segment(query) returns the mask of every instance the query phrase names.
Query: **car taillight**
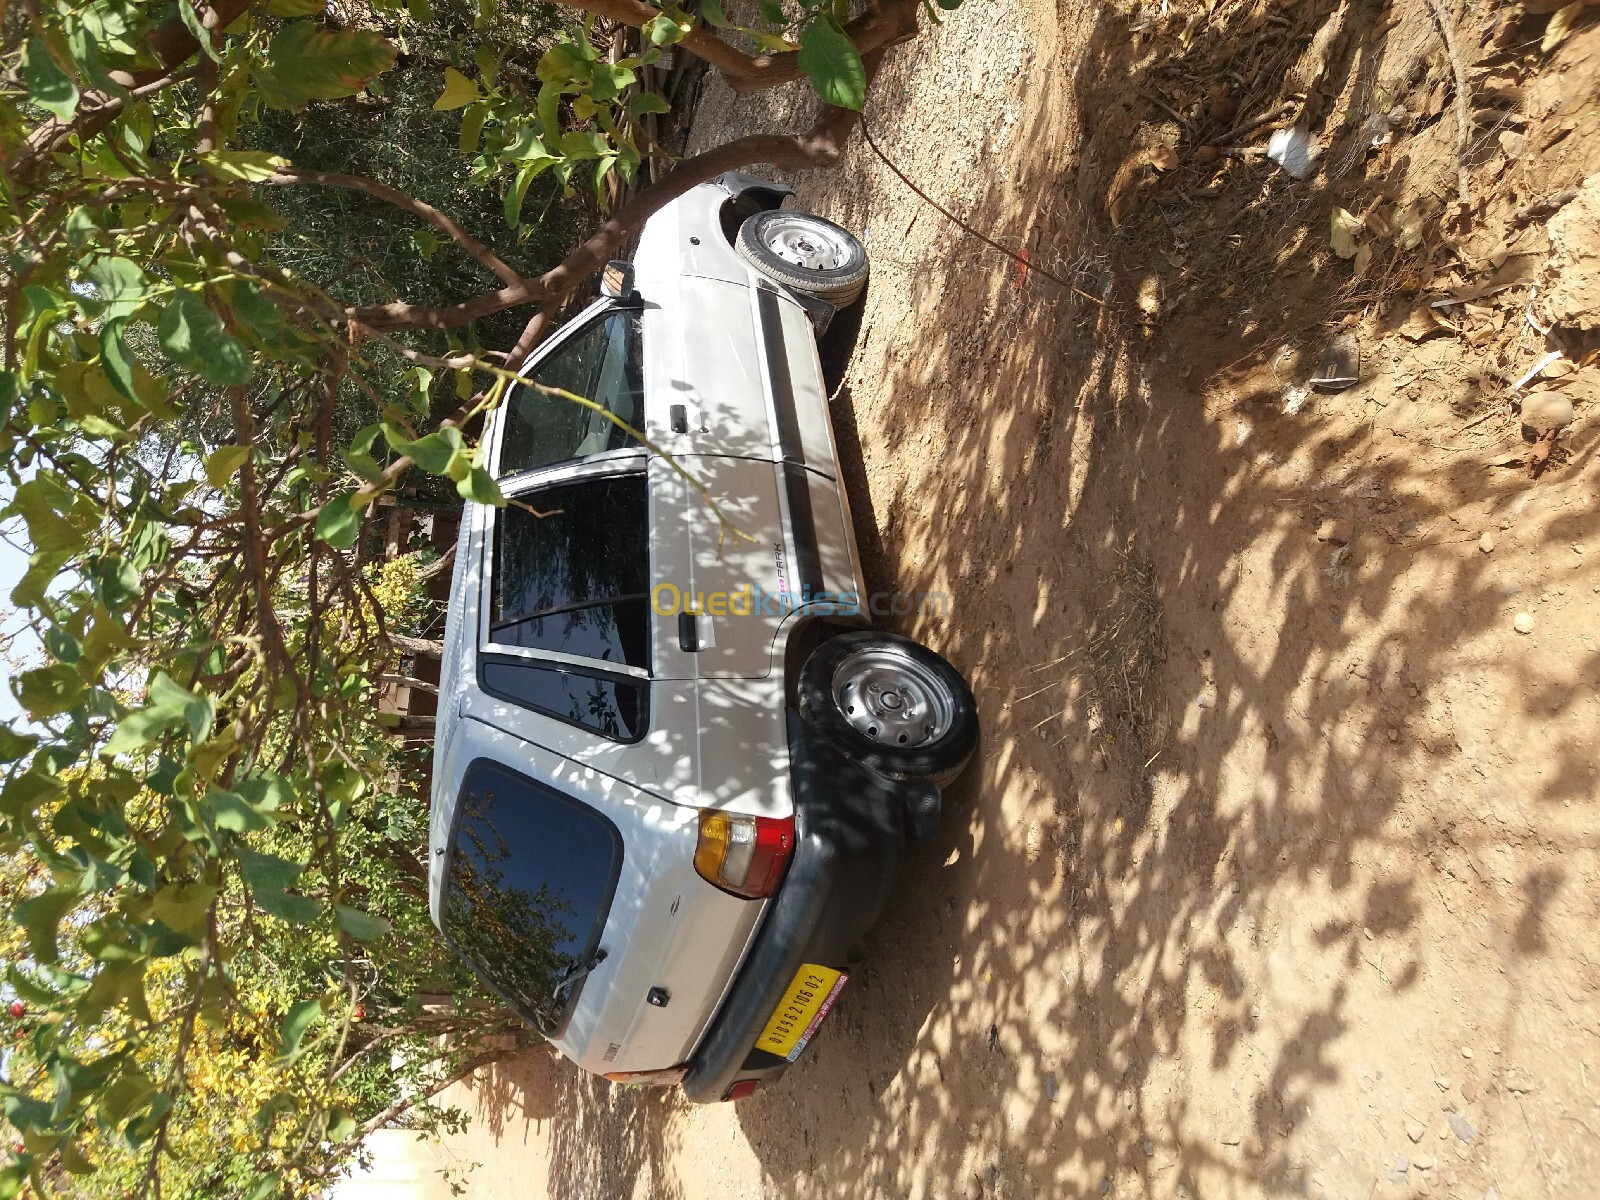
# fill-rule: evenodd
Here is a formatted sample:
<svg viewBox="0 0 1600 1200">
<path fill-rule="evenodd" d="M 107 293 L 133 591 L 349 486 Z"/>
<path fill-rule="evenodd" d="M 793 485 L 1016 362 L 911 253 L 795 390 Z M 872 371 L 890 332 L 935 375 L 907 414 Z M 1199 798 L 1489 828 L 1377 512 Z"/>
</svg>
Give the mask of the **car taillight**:
<svg viewBox="0 0 1600 1200">
<path fill-rule="evenodd" d="M 728 1089 L 722 1098 L 724 1102 L 741 1100 L 753 1094 L 758 1088 L 760 1081 L 755 1079 L 734 1082 Z"/>
<path fill-rule="evenodd" d="M 766 818 L 727 813 L 719 810 L 701 809 L 699 815 L 699 837 L 694 861 L 697 872 L 709 882 L 722 889 L 747 898 L 767 897 L 774 893 L 781 879 L 794 845 L 794 823 L 792 818 Z"/>
</svg>

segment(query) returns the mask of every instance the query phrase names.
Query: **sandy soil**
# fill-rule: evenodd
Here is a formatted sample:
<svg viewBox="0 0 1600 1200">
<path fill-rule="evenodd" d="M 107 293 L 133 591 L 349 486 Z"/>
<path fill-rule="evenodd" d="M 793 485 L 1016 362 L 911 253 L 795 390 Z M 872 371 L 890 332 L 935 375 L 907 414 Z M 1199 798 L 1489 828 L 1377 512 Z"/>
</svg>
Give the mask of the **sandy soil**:
<svg viewBox="0 0 1600 1200">
<path fill-rule="evenodd" d="M 947 590 L 954 611 L 907 625 L 970 673 L 986 725 L 981 761 L 952 792 L 941 839 L 915 852 L 839 1008 L 784 1085 L 738 1105 L 694 1110 L 658 1093 L 621 1091 L 536 1057 L 460 1093 L 478 1124 L 446 1149 L 480 1197 L 919 1197 L 1590 1196 L 1600 1175 L 1600 854 L 1597 849 L 1600 646 L 1600 393 L 1593 358 L 1596 191 L 1568 210 L 1544 204 L 1600 170 L 1600 8 L 1577 11 L 1566 39 L 1544 50 L 1550 17 L 1500 6 L 1457 16 L 1474 95 L 1468 210 L 1458 200 L 1451 72 L 1425 1 L 1127 6 L 971 0 L 939 29 L 893 54 L 868 109 L 873 140 L 938 202 L 1031 258 L 1026 274 L 918 200 L 859 140 L 839 172 L 798 178 L 799 203 L 866 234 L 875 267 L 863 312 L 831 333 L 838 431 L 872 587 Z M 1251 153 L 1275 126 L 1223 134 L 1299 92 L 1323 140 L 1323 169 L 1301 184 Z M 1507 404 L 1515 381 L 1554 347 L 1566 355 L 1519 394 L 1555 390 L 1575 411 L 1538 479 L 1525 466 L 1539 449 Z M 697 142 L 804 119 L 803 91 L 736 101 L 710 84 L 694 128 Z M 1362 382 L 1336 394 L 1301 390 L 1335 336 L 1360 346 Z M 1362 221 L 1352 261 L 1329 252 L 1333 208 Z M 1511 279 L 1509 288 L 1430 311 L 1427 301 Z"/>
</svg>

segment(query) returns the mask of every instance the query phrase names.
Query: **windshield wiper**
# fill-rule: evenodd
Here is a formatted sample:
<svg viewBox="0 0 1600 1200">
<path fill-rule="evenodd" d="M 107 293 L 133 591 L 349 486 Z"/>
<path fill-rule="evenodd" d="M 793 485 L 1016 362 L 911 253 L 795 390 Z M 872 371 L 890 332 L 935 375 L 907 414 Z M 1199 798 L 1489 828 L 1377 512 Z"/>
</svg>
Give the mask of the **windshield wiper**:
<svg viewBox="0 0 1600 1200">
<path fill-rule="evenodd" d="M 568 989 L 583 979 L 607 958 L 607 951 L 603 948 L 599 948 L 588 963 L 574 968 L 559 980 L 552 994 L 552 999 L 559 1000 Z"/>
</svg>

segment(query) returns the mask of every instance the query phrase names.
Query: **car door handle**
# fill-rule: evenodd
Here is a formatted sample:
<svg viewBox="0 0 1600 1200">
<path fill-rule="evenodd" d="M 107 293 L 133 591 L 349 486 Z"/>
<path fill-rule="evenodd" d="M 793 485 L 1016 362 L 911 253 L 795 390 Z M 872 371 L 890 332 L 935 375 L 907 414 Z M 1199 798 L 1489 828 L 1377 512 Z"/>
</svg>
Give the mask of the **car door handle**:
<svg viewBox="0 0 1600 1200">
<path fill-rule="evenodd" d="M 694 653 L 715 647 L 714 627 L 710 616 L 703 613 L 683 612 L 678 615 L 678 632 L 680 649 L 686 652 Z"/>
</svg>

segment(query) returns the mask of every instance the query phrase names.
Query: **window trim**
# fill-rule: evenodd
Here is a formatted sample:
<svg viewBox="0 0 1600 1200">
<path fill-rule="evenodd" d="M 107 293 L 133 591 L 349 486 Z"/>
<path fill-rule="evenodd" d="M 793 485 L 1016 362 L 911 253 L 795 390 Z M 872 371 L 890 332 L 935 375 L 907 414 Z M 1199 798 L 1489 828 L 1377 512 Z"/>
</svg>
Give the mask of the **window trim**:
<svg viewBox="0 0 1600 1200">
<path fill-rule="evenodd" d="M 460 778 L 445 844 L 446 849 L 440 896 L 439 930 L 446 943 L 461 960 L 469 965 L 478 979 L 515 1012 L 547 1038 L 560 1037 L 570 1020 L 588 978 L 587 974 L 578 980 L 552 1024 L 547 1028 L 501 991 L 475 957 L 463 951 L 445 926 L 459 827 L 466 807 L 463 801 L 466 781 L 476 768 L 487 765 L 505 772 L 523 783 L 545 792 L 567 806 L 579 808 L 599 818 L 610 835 L 614 851 L 611 878 L 604 894 L 603 917 L 593 925 L 579 964 L 590 962 L 599 951 L 610 917 L 626 856 L 626 847 L 619 828 L 609 815 L 557 785 L 540 780 L 495 758 L 480 756 L 469 761 Z"/>
<path fill-rule="evenodd" d="M 492 416 L 491 440 L 488 457 L 489 472 L 504 488 L 508 483 L 519 484 L 521 480 L 551 470 L 602 461 L 614 456 L 632 456 L 647 452 L 644 445 L 626 446 L 589 455 L 569 458 L 502 477 L 500 468 L 504 429 L 508 420 L 510 389 Z M 525 360 L 517 373 L 526 376 L 602 320 L 619 313 L 634 313 L 641 321 L 641 336 L 644 310 L 638 306 L 603 297 L 577 315 L 554 336 Z M 647 360 L 642 355 L 640 365 L 643 372 Z M 641 428 L 640 432 L 648 435 L 648 429 Z"/>
<path fill-rule="evenodd" d="M 499 510 L 487 505 L 480 546 L 477 645 L 478 653 L 520 657 L 646 680 L 652 678 L 650 669 L 557 651 L 495 643 L 491 623 L 495 579 L 494 546 Z M 653 556 L 648 532 L 653 506 L 650 494 L 646 451 L 642 447 L 619 452 L 606 460 L 571 460 L 519 476 L 516 489 L 502 489 L 508 498 L 522 497 L 543 488 L 630 475 L 642 476 L 646 486 L 647 579 Z M 647 621 L 652 656 L 656 634 L 653 621 Z"/>
</svg>

